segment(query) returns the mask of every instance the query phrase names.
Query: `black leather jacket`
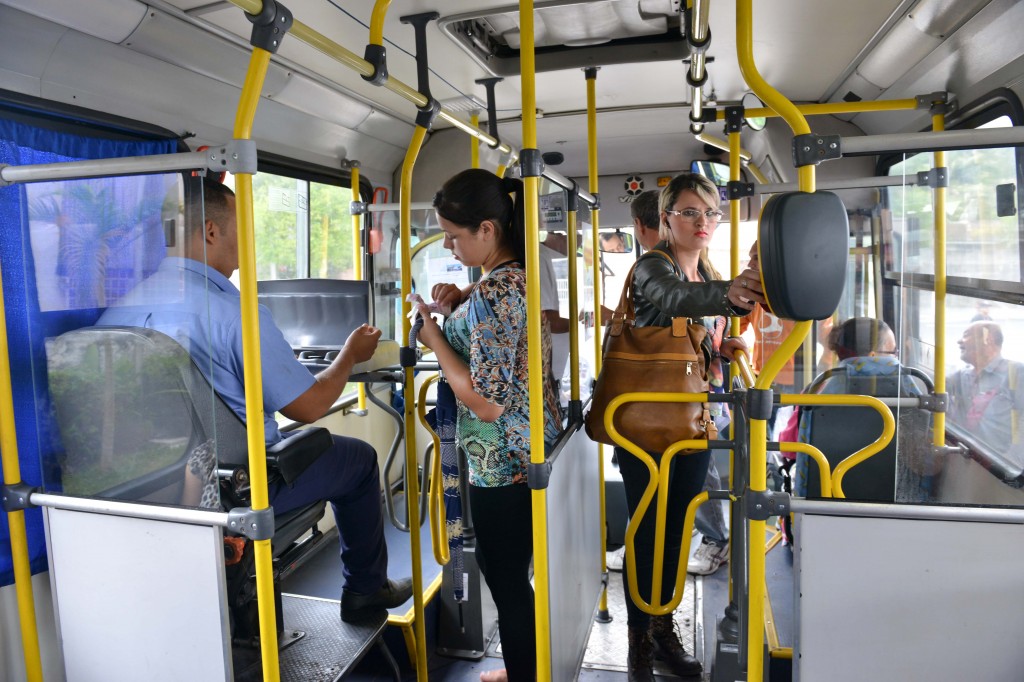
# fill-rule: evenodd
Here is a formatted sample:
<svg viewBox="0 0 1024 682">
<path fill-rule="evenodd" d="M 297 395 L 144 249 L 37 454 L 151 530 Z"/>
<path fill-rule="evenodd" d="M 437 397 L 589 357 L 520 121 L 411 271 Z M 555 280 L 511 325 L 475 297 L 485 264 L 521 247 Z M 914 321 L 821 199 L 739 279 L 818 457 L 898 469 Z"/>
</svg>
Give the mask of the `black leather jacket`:
<svg viewBox="0 0 1024 682">
<path fill-rule="evenodd" d="M 702 282 L 689 282 L 678 267 L 667 243 L 662 241 L 654 249 L 668 254 L 672 261 L 654 253 L 648 253 L 641 256 L 635 268 L 633 278 L 634 305 L 636 317 L 635 326 L 670 326 L 672 317 L 684 317 L 697 318 L 713 315 L 746 315 L 747 311 L 733 308 L 726 297 L 731 281 L 714 280 Z M 711 276 L 699 265 L 699 272 L 707 281 Z"/>
</svg>

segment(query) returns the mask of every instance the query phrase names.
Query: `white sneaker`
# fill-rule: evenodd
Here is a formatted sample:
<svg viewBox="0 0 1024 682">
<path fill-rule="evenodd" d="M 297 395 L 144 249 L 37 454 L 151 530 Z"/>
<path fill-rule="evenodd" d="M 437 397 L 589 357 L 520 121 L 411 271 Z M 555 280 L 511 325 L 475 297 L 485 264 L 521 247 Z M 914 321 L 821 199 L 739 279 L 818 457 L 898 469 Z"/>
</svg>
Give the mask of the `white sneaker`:
<svg viewBox="0 0 1024 682">
<path fill-rule="evenodd" d="M 606 553 L 606 563 L 608 570 L 613 571 L 621 572 L 624 564 L 625 550 L 625 546 L 623 546 L 614 551 Z"/>
<path fill-rule="evenodd" d="M 696 575 L 710 575 L 717 571 L 728 559 L 728 544 L 719 545 L 705 538 L 688 563 L 688 573 Z"/>
</svg>

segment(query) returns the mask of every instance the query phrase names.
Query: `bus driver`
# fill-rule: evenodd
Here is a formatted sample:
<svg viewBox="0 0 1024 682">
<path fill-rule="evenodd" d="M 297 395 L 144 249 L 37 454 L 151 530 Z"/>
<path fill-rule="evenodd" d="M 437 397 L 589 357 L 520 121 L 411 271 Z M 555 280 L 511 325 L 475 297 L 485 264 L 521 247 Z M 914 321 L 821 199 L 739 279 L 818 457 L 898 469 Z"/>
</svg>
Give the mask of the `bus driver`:
<svg viewBox="0 0 1024 682">
<path fill-rule="evenodd" d="M 228 279 L 239 266 L 234 192 L 219 182 L 203 178 L 201 195 L 197 186 L 187 201 L 187 224 L 190 234 L 185 238 L 184 257 L 165 257 L 158 270 L 102 315 L 97 324 L 152 328 L 173 338 L 187 348 L 202 372 L 217 369 L 207 378 L 241 420 L 246 420 L 243 376 L 240 292 Z M 369 443 L 332 434 L 333 445 L 288 486 L 281 480 L 270 485 L 269 500 L 277 515 L 323 500 L 331 502 L 339 531 L 344 580 L 341 596 L 341 619 L 347 623 L 404 603 L 412 596 L 411 578 L 395 581 L 387 579 L 387 549 L 384 539 L 377 454 Z M 278 411 L 293 420 L 310 423 L 322 418 L 342 393 L 354 365 L 373 357 L 381 331 L 366 324 L 352 332 L 334 363 L 314 377 L 297 359 L 265 307 L 260 306 L 259 325 L 263 373 L 265 437 L 268 447 L 288 436 L 280 432 L 273 416 Z"/>
</svg>

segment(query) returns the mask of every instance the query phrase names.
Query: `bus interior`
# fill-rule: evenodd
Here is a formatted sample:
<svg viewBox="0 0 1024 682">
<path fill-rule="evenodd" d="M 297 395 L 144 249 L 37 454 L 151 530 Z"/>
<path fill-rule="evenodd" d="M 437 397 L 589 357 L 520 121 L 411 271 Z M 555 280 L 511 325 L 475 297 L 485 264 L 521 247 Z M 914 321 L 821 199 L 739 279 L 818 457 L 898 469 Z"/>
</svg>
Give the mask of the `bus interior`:
<svg viewBox="0 0 1024 682">
<path fill-rule="evenodd" d="M 757 255 L 770 304 L 727 324 L 750 349 L 727 364 L 719 398 L 732 422 L 714 441 L 670 450 L 711 449 L 722 483 L 684 509 L 645 509 L 685 521 L 683 564 L 703 544 L 693 516 L 703 504 L 728 520 L 728 557 L 708 575 L 653 576 L 676 584 L 672 603 L 645 604 L 648 613 L 671 614 L 682 642 L 711 682 L 1024 680 L 1024 375 L 1024 250 L 1021 185 L 1024 180 L 1024 3 L 1013 0 L 718 1 L 706 0 L 363 0 L 0 0 L 0 432 L 5 516 L 0 522 L 0 680 L 472 680 L 503 665 L 496 610 L 478 566 L 462 456 L 442 424 L 437 361 L 410 329 L 410 294 L 428 299 L 434 284 L 472 285 L 482 274 L 452 257 L 432 201 L 446 179 L 471 166 L 522 179 L 527 191 L 527 272 L 551 245 L 565 353 L 553 376 L 565 418 L 557 443 L 546 455 L 536 427 L 530 456 L 538 681 L 627 680 L 626 579 L 620 573 L 639 519 L 630 519 L 614 450 L 583 430 L 609 319 L 642 248 L 630 209 L 634 198 L 688 171 L 716 185 L 724 212 L 707 252 L 722 279 L 732 280 Z M 169 258 L 186 257 L 203 177 L 217 179 L 237 194 L 239 243 L 231 285 L 241 290 L 246 387 L 239 404 L 212 389 L 216 340 L 196 347 L 140 327 L 104 325 Z M 414 597 L 370 622 L 340 622 L 339 531 L 322 501 L 273 516 L 266 487 L 289 484 L 330 445 L 332 433 L 362 439 L 377 451 L 391 576 L 412 576 Z M 326 416 L 307 426 L 277 413 L 262 428 L 244 414 L 262 414 L 257 304 L 266 307 L 298 361 L 315 373 L 329 367 L 352 330 L 367 322 L 383 332 L 374 357 L 352 368 L 352 379 Z M 858 364 L 835 353 L 838 330 L 853 319 L 883 321 L 895 341 Z M 530 277 L 528 326 L 540 334 L 541 284 Z M 531 348 L 530 396 L 542 397 L 540 352 Z M 171 280 L 181 302 L 211 293 Z M 870 371 L 881 355 L 899 372 L 881 378 Z M 264 428 L 291 434 L 275 447 L 264 448 Z M 823 268 L 823 253 L 839 248 L 842 267 Z M 835 212 L 811 204 L 826 195 Z"/>
</svg>

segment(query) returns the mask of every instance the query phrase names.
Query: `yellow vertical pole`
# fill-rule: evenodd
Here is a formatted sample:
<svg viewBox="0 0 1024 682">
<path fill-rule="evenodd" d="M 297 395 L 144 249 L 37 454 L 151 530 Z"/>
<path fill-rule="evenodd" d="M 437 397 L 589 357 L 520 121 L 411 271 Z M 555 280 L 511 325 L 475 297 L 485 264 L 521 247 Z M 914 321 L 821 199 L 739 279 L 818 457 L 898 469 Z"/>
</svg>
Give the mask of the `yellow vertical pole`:
<svg viewBox="0 0 1024 682">
<path fill-rule="evenodd" d="M 269 508 L 269 496 L 267 482 L 263 400 L 253 219 L 252 173 L 235 174 L 236 207 L 240 281 L 243 354 L 243 378 L 245 390 L 248 453 L 252 510 L 257 511 Z M 265 682 L 277 682 L 280 677 L 270 539 L 254 540 L 256 577 L 263 678 Z M 242 140 L 250 139 L 256 109 L 270 58 L 270 52 L 254 47 L 242 90 L 234 126 L 234 138 Z"/>
<path fill-rule="evenodd" d="M 765 535 L 765 521 L 761 520 L 748 520 L 749 543 L 748 566 L 749 583 L 747 633 L 747 679 L 760 682 L 764 676 L 764 621 L 765 553 L 762 542 Z M 737 0 L 737 50 L 741 73 L 753 92 L 768 106 L 784 118 L 796 135 L 809 134 L 810 129 L 803 115 L 795 105 L 767 83 L 758 72 L 753 59 L 753 21 L 752 0 Z M 750 419 L 750 468 L 749 489 L 751 493 L 764 493 L 767 485 L 767 419 Z M 797 323 L 791 333 L 765 364 L 755 384 L 755 390 L 769 390 L 772 382 L 784 364 L 797 350 L 809 333 L 811 321 Z M 798 182 L 801 192 L 815 192 L 815 166 L 807 165 L 798 169 Z"/>
<path fill-rule="evenodd" d="M 730 259 L 730 278 L 735 279 L 740 273 L 739 235 L 740 215 L 740 199 L 730 199 L 730 238 L 731 242 Z M 728 134 L 729 150 L 730 180 L 737 181 L 741 180 L 741 136 L 739 130 Z M 730 316 L 730 325 L 729 334 L 736 337 L 740 336 L 740 318 L 736 316 Z M 728 390 L 731 391 L 734 384 L 734 379 L 739 376 L 740 370 L 738 363 L 730 363 L 729 383 Z M 730 604 L 734 599 L 733 572 L 728 571 L 728 596 Z M 734 481 L 734 451 L 729 452 L 729 482 Z M 738 546 L 731 542 L 729 550 L 734 562 L 739 554 Z M 735 426 L 730 418 L 730 437 L 734 437 L 735 431 Z M 732 522 L 730 515 L 730 527 Z"/>
<path fill-rule="evenodd" d="M 14 577 L 23 652 L 28 682 L 42 682 L 43 678 L 36 620 L 26 528 L 23 509 L 7 512 Z M 2 460 L 3 482 L 7 487 L 22 484 L 16 433 L 5 307 L 1 279 L 0 281 L 0 456 Z"/>
<path fill-rule="evenodd" d="M 470 148 L 470 168 L 479 168 L 479 141 L 475 136 L 469 136 Z M 479 112 L 473 111 L 470 117 L 470 123 L 473 128 L 479 128 Z"/>
<path fill-rule="evenodd" d="M 383 40 L 384 24 L 387 12 L 390 6 L 391 0 L 376 0 L 371 15 L 371 21 L 369 39 L 369 43 L 379 46 L 383 44 Z"/>
<path fill-rule="evenodd" d="M 935 345 L 934 390 L 936 394 L 944 394 L 946 390 L 946 299 L 947 277 L 946 248 L 946 187 L 938 186 L 933 191 L 933 210 L 935 235 L 934 254 L 935 284 Z M 945 412 L 937 411 L 934 415 L 933 444 L 942 447 L 945 443 Z M 932 130 L 939 133 L 945 129 L 944 108 L 932 115 Z M 934 169 L 945 168 L 945 151 L 935 151 L 934 156 Z"/>
<path fill-rule="evenodd" d="M 568 299 L 569 320 L 570 374 L 570 401 L 580 401 L 579 360 L 579 353 L 578 304 L 579 306 L 577 286 L 578 266 L 576 255 L 578 247 L 577 232 L 577 223 L 578 213 L 576 209 L 567 213 Z M 577 206 L 578 196 L 572 200 Z M 560 381 L 561 377 L 556 377 L 556 381 Z"/>
<path fill-rule="evenodd" d="M 427 674 L 422 571 L 420 541 L 418 462 L 415 435 L 415 408 L 414 367 L 407 367 L 403 369 L 405 405 L 404 419 L 407 426 L 405 441 L 406 446 L 405 481 L 413 580 L 414 626 L 416 641 L 416 665 L 417 679 L 423 681 L 427 679 Z M 416 125 L 402 167 L 400 194 L 400 228 L 402 249 L 401 260 L 402 339 L 408 339 L 412 327 L 408 316 L 412 306 L 407 299 L 411 291 L 411 193 L 413 169 L 427 132 L 425 127 Z"/>
<path fill-rule="evenodd" d="M 544 423 L 544 378 L 541 349 L 540 267 L 539 244 L 539 176 L 524 174 L 524 202 L 526 229 L 526 256 L 528 327 L 530 430 L 531 464 L 542 465 L 545 460 Z M 549 600 L 549 564 L 547 540 L 547 489 L 532 489 L 535 608 L 538 682 L 549 682 L 551 678 L 551 654 Z M 534 17 L 532 0 L 521 0 L 519 6 L 523 136 L 524 153 L 528 149 L 537 152 L 534 40 Z"/>
<path fill-rule="evenodd" d="M 601 317 L 601 304 L 602 298 L 600 256 L 598 232 L 599 226 L 599 203 L 592 212 L 591 246 L 592 252 L 594 310 L 594 375 L 599 376 L 602 360 L 602 339 L 603 321 Z M 588 151 L 588 190 L 594 197 L 599 197 L 596 110 L 596 82 L 597 66 L 585 70 L 587 93 Z M 605 492 L 604 453 L 604 444 L 598 444 L 598 470 L 600 526 L 604 530 L 607 526 L 606 518 L 607 508 Z M 607 534 L 602 530 L 601 537 L 601 567 L 603 575 L 607 573 Z M 605 585 L 600 598 L 599 609 L 601 613 L 608 613 L 607 587 Z M 574 370 L 574 376 L 579 373 Z"/>
<path fill-rule="evenodd" d="M 364 280 L 363 263 L 364 255 L 362 233 L 362 213 L 352 213 L 352 226 L 354 271 L 353 275 L 355 280 Z M 351 193 L 352 201 L 361 201 L 360 184 L 360 163 L 354 160 L 351 164 Z M 357 407 L 361 414 L 366 414 L 366 386 L 361 381 L 358 385 L 358 398 Z M 328 245 L 325 241 L 323 249 L 326 255 Z"/>
</svg>

